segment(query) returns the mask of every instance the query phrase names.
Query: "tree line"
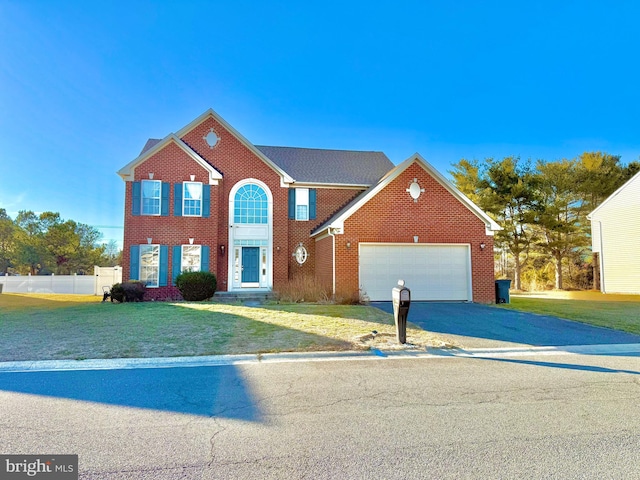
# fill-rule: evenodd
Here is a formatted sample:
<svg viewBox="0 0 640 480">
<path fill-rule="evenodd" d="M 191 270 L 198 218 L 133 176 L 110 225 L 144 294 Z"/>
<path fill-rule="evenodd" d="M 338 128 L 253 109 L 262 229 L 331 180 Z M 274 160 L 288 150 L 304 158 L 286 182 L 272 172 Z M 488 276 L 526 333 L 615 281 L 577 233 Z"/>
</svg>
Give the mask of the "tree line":
<svg viewBox="0 0 640 480">
<path fill-rule="evenodd" d="M 619 157 L 600 152 L 586 152 L 576 158 L 553 161 L 523 161 L 517 157 L 506 157 L 501 159 L 487 158 L 482 161 L 461 159 L 450 172 L 456 186 L 504 228 L 495 237 L 497 275 L 513 278 L 514 288 L 522 290 L 524 284 L 529 289 L 539 289 L 551 286 L 557 289 L 572 288 L 593 288 L 594 264 L 591 252 L 590 224 L 587 215 L 630 178 L 640 171 L 640 160 L 623 165 Z"/>
<path fill-rule="evenodd" d="M 0 208 L 0 274 L 31 274 L 35 275 L 58 274 L 93 274 L 93 266 L 116 266 L 121 260 L 121 254 L 115 241 L 99 244 L 102 235 L 95 227 L 70 220 L 63 220 L 59 213 L 45 212 L 38 215 L 32 211 L 20 211 L 14 219 L 9 216 L 4 208 Z"/>
</svg>

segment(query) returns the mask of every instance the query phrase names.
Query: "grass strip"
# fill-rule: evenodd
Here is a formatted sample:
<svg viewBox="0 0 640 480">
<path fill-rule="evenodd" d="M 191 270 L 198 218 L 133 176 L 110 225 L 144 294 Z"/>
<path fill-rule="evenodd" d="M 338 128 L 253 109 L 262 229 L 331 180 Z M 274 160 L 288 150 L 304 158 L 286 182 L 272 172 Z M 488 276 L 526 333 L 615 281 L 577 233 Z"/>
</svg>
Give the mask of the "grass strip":
<svg viewBox="0 0 640 480">
<path fill-rule="evenodd" d="M 607 301 L 600 298 L 596 300 L 583 300 L 544 298 L 511 297 L 511 304 L 501 304 L 500 307 L 510 309 L 529 312 L 572 320 L 596 326 L 620 330 L 640 335 L 640 301 Z"/>
</svg>

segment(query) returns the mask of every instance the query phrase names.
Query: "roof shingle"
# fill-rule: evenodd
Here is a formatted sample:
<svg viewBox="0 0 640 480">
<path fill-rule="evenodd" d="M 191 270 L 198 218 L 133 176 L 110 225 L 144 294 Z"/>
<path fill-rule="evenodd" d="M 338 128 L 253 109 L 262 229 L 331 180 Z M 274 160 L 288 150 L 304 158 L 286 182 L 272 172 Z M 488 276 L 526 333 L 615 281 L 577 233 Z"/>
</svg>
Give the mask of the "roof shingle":
<svg viewBox="0 0 640 480">
<path fill-rule="evenodd" d="M 395 166 L 383 152 L 367 151 L 335 150 L 289 147 L 255 146 L 259 150 L 298 182 L 303 183 L 316 183 L 354 185 L 370 185 L 374 184 L 391 169 Z"/>
<path fill-rule="evenodd" d="M 152 148 L 157 144 L 163 140 L 159 139 L 149 138 L 143 148 L 139 155 L 143 155 L 144 153 Z"/>
<path fill-rule="evenodd" d="M 383 152 L 369 151 L 337 150 L 290 147 L 263 146 L 254 146 L 298 183 L 307 183 L 369 186 L 374 184 L 395 166 Z M 160 139 L 148 139 L 140 154 L 142 155 L 161 141 Z"/>
</svg>

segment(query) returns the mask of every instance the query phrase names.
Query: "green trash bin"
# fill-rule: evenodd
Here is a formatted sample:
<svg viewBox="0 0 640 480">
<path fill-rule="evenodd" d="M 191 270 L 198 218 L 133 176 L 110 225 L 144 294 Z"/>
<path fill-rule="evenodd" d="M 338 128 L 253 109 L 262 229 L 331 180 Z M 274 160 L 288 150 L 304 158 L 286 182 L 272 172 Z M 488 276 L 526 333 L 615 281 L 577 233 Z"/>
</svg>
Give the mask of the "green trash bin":
<svg viewBox="0 0 640 480">
<path fill-rule="evenodd" d="M 511 281 L 510 279 L 504 279 L 502 280 L 495 280 L 496 304 L 504 303 L 510 303 L 509 292 Z"/>
</svg>

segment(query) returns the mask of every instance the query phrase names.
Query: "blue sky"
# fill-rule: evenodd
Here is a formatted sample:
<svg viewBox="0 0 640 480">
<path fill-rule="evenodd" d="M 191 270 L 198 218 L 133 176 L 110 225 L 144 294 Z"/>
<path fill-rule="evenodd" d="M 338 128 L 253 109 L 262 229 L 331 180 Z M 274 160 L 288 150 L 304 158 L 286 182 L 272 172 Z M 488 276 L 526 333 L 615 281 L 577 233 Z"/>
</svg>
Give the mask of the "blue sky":
<svg viewBox="0 0 640 480">
<path fill-rule="evenodd" d="M 640 36 L 637 31 L 640 2 L 569 1 L 537 2 L 397 1 L 393 2 L 131 1 L 0 0 L 0 205 L 14 217 L 18 210 L 57 211 L 61 216 L 101 228 L 105 241 L 122 239 L 124 183 L 114 172 L 136 157 L 148 137 L 160 138 L 179 129 L 211 107 L 255 144 L 384 151 L 395 164 L 417 151 L 444 174 L 459 159 L 517 155 L 523 158 L 554 160 L 596 150 L 621 155 L 624 164 L 640 158 L 640 93 L 639 68 Z"/>
</svg>

